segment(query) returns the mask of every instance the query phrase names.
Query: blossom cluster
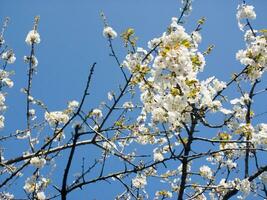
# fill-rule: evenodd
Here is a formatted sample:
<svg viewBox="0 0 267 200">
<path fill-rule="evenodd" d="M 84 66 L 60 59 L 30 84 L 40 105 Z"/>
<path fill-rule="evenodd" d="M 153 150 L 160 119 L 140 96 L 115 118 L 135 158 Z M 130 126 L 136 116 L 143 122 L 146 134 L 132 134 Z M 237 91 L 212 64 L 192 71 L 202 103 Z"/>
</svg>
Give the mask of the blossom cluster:
<svg viewBox="0 0 267 200">
<path fill-rule="evenodd" d="M 0 114 L 0 129 L 4 128 L 5 122 L 4 124 L 5 118 L 3 114 L 7 107 L 5 104 L 5 100 L 6 94 L 3 90 L 5 87 L 12 88 L 14 84 L 10 77 L 12 74 L 13 73 L 6 70 L 6 69 L 9 64 L 13 64 L 16 60 L 15 54 L 14 53 L 12 49 L 7 49 L 8 45 L 6 45 L 6 48 L 2 49 L 3 44 L 5 44 L 4 35 L 4 31 L 6 27 L 9 20 L 9 18 L 7 18 L 4 24 L 4 26 L 0 35 L 0 51 L 1 49 L 0 56 L 0 60 L 4 61 L 3 62 L 3 69 L 0 69 Z"/>
<path fill-rule="evenodd" d="M 247 24 L 242 23 L 243 20 L 246 19 L 254 19 L 256 18 L 256 14 L 254 10 L 254 6 L 248 5 L 244 3 L 240 5 L 238 5 L 237 10 L 236 16 L 238 21 L 239 28 L 243 31 L 244 28 Z"/>
<path fill-rule="evenodd" d="M 253 82 L 254 82 L 261 77 L 264 72 L 266 71 L 267 65 L 267 38 L 265 34 L 256 35 L 257 31 L 255 30 L 247 30 L 245 34 L 245 40 L 247 48 L 244 50 L 239 50 L 236 55 L 237 60 L 239 60 L 242 64 L 246 66 L 246 74 L 249 79 Z"/>
<path fill-rule="evenodd" d="M 136 199 L 152 199 L 146 192 L 146 187 L 151 178 L 160 180 L 161 184 L 168 184 L 168 188 L 155 189 L 155 199 L 170 199 L 184 192 L 191 199 L 206 200 L 209 194 L 209 199 L 216 200 L 224 199 L 229 192 L 238 191 L 238 199 L 245 199 L 256 186 L 256 181 L 250 179 L 256 178 L 263 183 L 267 183 L 267 172 L 262 173 L 256 177 L 249 177 L 253 168 L 247 166 L 244 179 L 234 178 L 232 171 L 244 172 L 240 165 L 244 158 L 247 165 L 252 164 L 250 157 L 255 156 L 256 166 L 261 171 L 256 156 L 258 149 L 267 151 L 267 123 L 261 123 L 254 126 L 251 121 L 253 113 L 250 109 L 251 104 L 255 101 L 253 92 L 248 93 L 242 90 L 240 83 L 244 74 L 252 83 L 257 83 L 266 69 L 267 61 L 267 38 L 265 34 L 252 29 L 248 20 L 257 18 L 253 7 L 244 3 L 238 7 L 236 15 L 241 29 L 247 26 L 251 27 L 245 34 L 246 49 L 237 52 L 236 57 L 245 68 L 242 75 L 237 75 L 228 83 L 219 80 L 213 76 L 200 81 L 199 75 L 206 65 L 205 56 L 207 52 L 202 52 L 198 49 L 202 39 L 200 32 L 203 21 L 199 22 L 197 28 L 189 34 L 182 25 L 181 18 L 173 17 L 167 30 L 159 37 L 148 42 L 148 50 L 132 45 L 132 49 L 128 49 L 126 57 L 120 67 L 127 68 L 130 72 L 130 76 L 121 68 L 126 81 L 125 89 L 120 89 L 121 94 L 117 96 L 115 92 L 108 93 L 108 98 L 112 106 L 103 103 L 106 107 L 100 106 L 85 112 L 82 99 L 81 104 L 77 101 L 69 101 L 67 107 L 63 110 L 50 111 L 42 102 L 30 95 L 30 87 L 22 89 L 27 96 L 27 103 L 41 106 L 44 111 L 44 122 L 31 126 L 29 119 L 33 120 L 37 117 L 35 109 L 27 107 L 27 130 L 16 132 L 15 138 L 29 139 L 29 149 L 23 155 L 20 159 L 36 170 L 30 176 L 26 177 L 23 189 L 27 195 L 39 200 L 57 197 L 44 194 L 51 190 L 46 190 L 50 182 L 49 177 L 53 170 L 49 171 L 45 167 L 52 166 L 57 154 L 67 148 L 72 148 L 65 172 L 70 168 L 76 145 L 90 145 L 98 147 L 102 153 L 101 159 L 95 159 L 95 164 L 86 171 L 82 165 L 82 173 L 77 175 L 71 185 L 67 185 L 65 189 L 70 192 L 78 186 L 82 188 L 84 184 L 110 179 L 117 180 L 127 189 L 115 199 L 130 199 L 136 195 Z M 41 43 L 40 35 L 37 31 L 37 23 L 39 18 L 36 18 L 35 26 L 27 35 L 25 41 L 31 48 L 31 56 L 24 56 L 24 60 L 29 66 L 29 83 L 31 83 L 31 72 L 35 71 L 38 64 L 34 49 L 35 45 Z M 111 41 L 117 37 L 117 32 L 108 25 L 103 14 L 104 25 L 103 36 L 108 39 L 112 52 L 111 56 L 117 59 Z M 228 86 L 237 81 L 242 97 L 230 99 L 223 93 Z M 10 77 L 11 73 L 7 72 L 4 67 L 0 72 L 0 88 L 14 86 Z M 124 171 L 111 173 L 105 168 L 116 159 L 124 162 Z M 12 50 L 8 50 L 1 53 L 0 58 L 4 61 L 5 65 L 15 63 L 16 57 Z M 6 94 L 0 90 L 0 128 L 4 128 L 4 118 L 2 114 L 6 109 L 5 100 Z M 214 125 L 209 123 L 209 115 L 216 113 L 224 119 L 222 125 Z M 10 161 L 11 165 L 5 166 L 7 162 L 1 152 L 0 162 L 11 173 L 16 167 L 16 159 Z M 34 130 L 42 130 L 48 125 L 54 132 L 54 138 L 48 135 L 34 134 Z M 72 128 L 79 128 L 79 133 L 66 135 L 68 140 L 61 140 L 69 124 L 73 124 Z M 192 9 L 192 0 L 182 0 L 184 14 L 188 15 Z M 133 87 L 139 86 L 140 91 L 141 106 L 135 103 Z M 94 167 L 102 165 L 101 173 L 97 178 L 90 180 L 94 172 L 87 176 Z M 131 42 L 130 38 L 134 33 L 133 29 L 129 29 L 121 35 L 124 42 Z M 206 127 L 220 129 L 217 134 L 210 130 L 211 139 L 201 132 Z M 136 121 L 126 115 L 142 107 Z M 0 192 L 0 199 L 14 199 L 14 195 L 6 192 Z M 111 122 L 109 115 L 122 110 L 118 118 Z M 209 145 L 197 148 L 194 141 L 199 141 Z M 127 94 L 131 94 L 131 100 L 120 102 Z M 90 136 L 93 140 L 83 140 L 82 135 Z M 59 196 L 63 192 L 64 181 L 61 190 L 57 190 Z M 76 117 L 83 122 L 72 123 Z M 0 48 L 4 41 L 0 34 Z M 225 104 L 229 102 L 231 108 L 226 109 Z M 41 149 L 37 149 L 41 140 L 45 145 L 41 144 Z M 139 152 L 149 150 L 148 155 Z M 137 145 L 147 145 L 139 149 Z M 225 179 L 217 179 L 226 174 Z M 246 20 L 246 24 L 242 24 L 241 20 Z M 89 94 L 86 89 L 84 97 Z M 203 161 L 209 162 L 203 166 Z M 48 173 L 46 177 L 41 172 Z M 65 173 L 64 180 L 69 175 Z M 131 143 L 136 145 L 128 147 Z M 185 198 L 185 195 L 177 199 Z"/>
<path fill-rule="evenodd" d="M 141 48 L 137 48 L 136 52 L 128 54 L 122 65 L 126 67 L 133 73 L 132 83 L 139 84 L 142 93 L 141 100 L 144 105 L 142 113 L 151 113 L 152 123 L 165 122 L 173 129 L 180 128 L 182 122 L 186 123 L 190 122 L 190 113 L 192 110 L 192 105 L 199 109 L 209 109 L 213 111 L 222 110 L 222 112 L 226 112 L 219 101 L 214 100 L 215 95 L 224 88 L 226 87 L 226 84 L 213 77 L 203 81 L 197 80 L 197 74 L 203 70 L 205 65 L 205 60 L 203 54 L 198 51 L 198 45 L 201 40 L 201 36 L 199 32 L 195 31 L 190 34 L 186 33 L 184 27 L 178 24 L 178 19 L 174 17 L 168 31 L 163 33 L 160 38 L 155 38 L 148 43 L 149 48 L 153 48 L 158 47 L 157 51 L 158 53 L 155 58 L 145 50 Z M 148 67 L 151 63 L 152 67 Z"/>
<path fill-rule="evenodd" d="M 28 178 L 27 178 L 25 182 L 25 184 L 23 188 L 27 193 L 35 193 L 38 200 L 45 200 L 46 198 L 46 194 L 45 196 L 44 189 L 48 186 L 49 182 L 49 179 L 44 178 L 40 178 L 38 181 L 36 176 L 32 176 Z"/>
<path fill-rule="evenodd" d="M 77 101 L 73 100 L 73 101 L 68 102 L 68 108 L 66 110 L 62 111 L 45 112 L 44 116 L 46 121 L 48 122 L 51 127 L 56 127 L 54 126 L 62 125 L 66 124 L 69 120 L 71 115 L 73 115 L 75 110 L 78 108 L 79 104 Z"/>
<path fill-rule="evenodd" d="M 219 183 L 209 194 L 211 200 L 222 199 L 222 197 L 230 191 L 234 189 L 235 189 L 241 192 L 241 195 L 237 196 L 237 199 L 246 199 L 246 198 L 249 194 L 251 190 L 251 185 L 252 185 L 248 179 L 247 178 L 242 180 L 238 179 L 240 178 L 236 178 L 233 180 L 227 180 L 223 178 L 224 179 L 221 179 Z"/>
</svg>

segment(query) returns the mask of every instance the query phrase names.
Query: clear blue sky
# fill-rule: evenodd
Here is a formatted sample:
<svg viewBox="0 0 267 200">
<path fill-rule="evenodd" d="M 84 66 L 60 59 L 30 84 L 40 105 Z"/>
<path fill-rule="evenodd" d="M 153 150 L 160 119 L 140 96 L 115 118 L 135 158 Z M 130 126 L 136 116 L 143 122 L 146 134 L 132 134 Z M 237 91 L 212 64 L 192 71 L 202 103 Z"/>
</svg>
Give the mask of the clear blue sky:
<svg viewBox="0 0 267 200">
<path fill-rule="evenodd" d="M 8 93 L 7 99 L 8 109 L 5 115 L 7 119 L 5 133 L 25 128 L 25 96 L 20 92 L 21 88 L 26 86 L 26 79 L 27 67 L 23 62 L 23 56 L 30 54 L 30 49 L 24 41 L 28 31 L 32 29 L 34 15 L 40 15 L 39 32 L 41 36 L 41 42 L 36 49 L 36 55 L 39 61 L 38 72 L 33 81 L 33 92 L 34 96 L 44 101 L 51 110 L 61 110 L 65 108 L 68 100 L 80 99 L 88 70 L 88 66 L 94 62 L 97 62 L 91 95 L 88 99 L 88 110 L 98 105 L 102 100 L 106 100 L 107 91 L 115 90 L 122 79 L 121 75 L 113 59 L 108 56 L 109 50 L 107 42 L 102 36 L 103 24 L 99 14 L 103 10 L 110 25 L 119 33 L 130 27 L 134 28 L 139 39 L 138 46 L 146 47 L 147 41 L 162 34 L 170 23 L 171 17 L 179 15 L 180 1 L 176 0 L 105 0 L 48 0 L 44 1 L 36 0 L 0 0 L 0 18 L 1 22 L 8 15 L 11 19 L 4 38 L 14 51 L 18 60 L 9 68 L 16 71 L 13 77 L 15 85 Z M 212 54 L 207 57 L 207 65 L 201 78 L 216 75 L 219 79 L 227 81 L 232 73 L 241 69 L 241 65 L 235 60 L 235 53 L 240 49 L 245 47 L 243 40 L 243 34 L 238 28 L 235 16 L 239 0 L 195 0 L 193 4 L 193 11 L 185 26 L 189 33 L 195 26 L 197 20 L 204 16 L 207 19 L 202 31 L 203 41 L 200 47 L 203 51 L 210 43 L 216 46 Z M 250 0 L 246 2 L 255 6 L 257 19 L 251 23 L 255 29 L 262 29 L 267 28 L 267 0 Z M 89 199 L 106 199 L 110 195 L 102 193 L 103 188 L 99 187 Z M 122 42 L 118 39 L 114 42 L 121 61 L 126 54 L 122 47 Z M 267 111 L 267 103 L 260 99 L 261 111 Z M 266 122 L 266 116 L 260 119 Z"/>
</svg>

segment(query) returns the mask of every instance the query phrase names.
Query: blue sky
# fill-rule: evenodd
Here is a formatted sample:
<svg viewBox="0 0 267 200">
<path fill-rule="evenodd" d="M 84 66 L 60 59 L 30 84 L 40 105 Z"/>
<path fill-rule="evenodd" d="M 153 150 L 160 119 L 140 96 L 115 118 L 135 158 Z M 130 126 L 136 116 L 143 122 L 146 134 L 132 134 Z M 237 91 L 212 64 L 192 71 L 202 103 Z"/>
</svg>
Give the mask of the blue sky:
<svg viewBox="0 0 267 200">
<path fill-rule="evenodd" d="M 149 40 L 162 34 L 170 23 L 171 17 L 179 15 L 180 0 L 116 0 L 110 1 L 106 0 L 48 0 L 44 1 L 36 0 L 0 0 L 0 18 L 1 22 L 8 15 L 11 19 L 5 37 L 6 41 L 14 50 L 18 61 L 8 69 L 16 71 L 13 79 L 15 84 L 13 88 L 9 90 L 7 99 L 8 109 L 5 114 L 7 122 L 5 132 L 25 128 L 25 96 L 20 92 L 21 88 L 26 86 L 27 76 L 27 67 L 23 62 L 23 56 L 30 54 L 30 49 L 24 41 L 28 31 L 32 29 L 34 15 L 40 15 L 39 32 L 41 36 L 41 42 L 36 49 L 36 55 L 39 61 L 38 72 L 33 81 L 33 93 L 35 97 L 44 101 L 50 110 L 61 110 L 66 108 L 67 101 L 75 99 L 79 100 L 85 83 L 88 68 L 93 62 L 97 62 L 94 78 L 91 89 L 91 96 L 87 99 L 87 109 L 98 106 L 100 102 L 107 99 L 107 91 L 116 90 L 122 79 L 120 72 L 113 59 L 109 55 L 108 43 L 102 35 L 103 25 L 99 12 L 104 11 L 110 25 L 119 33 L 130 27 L 134 28 L 139 39 L 138 46 L 145 47 Z M 207 19 L 202 31 L 203 41 L 200 47 L 203 51 L 211 44 L 216 45 L 213 53 L 207 57 L 207 65 L 204 72 L 200 77 L 216 76 L 220 79 L 227 81 L 232 73 L 241 69 L 241 65 L 235 60 L 235 53 L 240 49 L 245 47 L 243 40 L 243 34 L 238 28 L 235 16 L 238 0 L 195 0 L 193 4 L 193 11 L 191 16 L 187 18 L 185 27 L 190 33 L 196 25 L 197 20 L 204 16 Z M 267 0 L 255 0 L 246 2 L 255 6 L 257 19 L 251 23 L 255 29 L 262 29 L 267 28 Z M 119 38 L 114 41 L 114 45 L 121 61 L 126 53 Z M 102 189 L 98 187 L 99 191 L 95 191 L 97 199 L 105 199 L 109 195 L 103 194 L 99 195 Z M 261 111 L 267 111 L 267 105 L 263 99 L 259 99 Z M 235 92 L 230 94 L 235 96 Z M 265 117 L 261 119 L 266 121 Z"/>
</svg>

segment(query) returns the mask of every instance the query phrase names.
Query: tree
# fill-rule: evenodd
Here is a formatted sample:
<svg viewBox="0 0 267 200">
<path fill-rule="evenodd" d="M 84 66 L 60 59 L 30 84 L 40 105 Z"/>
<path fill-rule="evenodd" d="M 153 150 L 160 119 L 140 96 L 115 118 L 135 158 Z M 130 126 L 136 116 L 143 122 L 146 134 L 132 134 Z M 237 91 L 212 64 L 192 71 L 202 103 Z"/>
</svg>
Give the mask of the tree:
<svg viewBox="0 0 267 200">
<path fill-rule="evenodd" d="M 78 193 L 84 193 L 84 199 L 92 198 L 87 189 L 93 189 L 104 182 L 103 187 L 114 185 L 116 196 L 112 194 L 112 189 L 106 191 L 112 199 L 213 199 L 248 198 L 267 199 L 267 168 L 266 161 L 267 125 L 256 118 L 261 114 L 253 111 L 258 96 L 267 91 L 261 84 L 267 64 L 267 34 L 265 29 L 255 30 L 251 21 L 257 17 L 253 7 L 244 1 L 238 5 L 236 16 L 239 28 L 244 32 L 246 47 L 236 53 L 237 60 L 241 63 L 242 69 L 232 75 L 228 83 L 213 77 L 199 78 L 199 73 L 203 71 L 206 64 L 205 57 L 212 53 L 213 45 L 208 46 L 203 52 L 198 49 L 202 38 L 200 32 L 205 26 L 205 18 L 199 19 L 191 33 L 185 31 L 185 20 L 192 10 L 192 0 L 183 0 L 180 15 L 171 19 L 171 23 L 162 35 L 149 41 L 147 50 L 137 46 L 138 39 L 133 28 L 128 28 L 119 35 L 127 52 L 125 58 L 121 62 L 113 42 L 118 39 L 118 34 L 110 25 L 104 13 L 100 13 L 104 23 L 103 32 L 109 47 L 110 55 L 116 63 L 121 75 L 121 83 L 118 90 L 108 92 L 108 100 L 95 107 L 87 105 L 97 63 L 91 63 L 80 99 L 69 101 L 64 110 L 56 111 L 51 109 L 33 93 L 34 77 L 37 71 L 38 62 L 36 52 L 41 39 L 38 29 L 41 25 L 39 16 L 35 16 L 33 27 L 27 34 L 25 41 L 29 47 L 30 55 L 23 57 L 27 67 L 27 85 L 22 91 L 25 95 L 25 124 L 23 129 L 10 133 L 5 132 L 5 118 L 7 91 L 14 86 L 11 78 L 14 73 L 8 69 L 16 60 L 15 54 L 5 41 L 5 32 L 8 26 L 9 18 L 5 18 L 0 37 L 1 56 L 2 66 L 0 79 L 1 83 L 0 103 L 1 107 L 0 125 L 2 132 L 0 139 L 1 151 L 0 169 L 1 177 L 0 186 L 1 190 L 0 199 L 76 199 Z M 233 99 L 227 92 L 237 89 L 238 97 Z M 20 150 L 14 156 L 10 152 L 15 146 Z M 103 192 L 98 188 L 98 193 Z"/>
</svg>

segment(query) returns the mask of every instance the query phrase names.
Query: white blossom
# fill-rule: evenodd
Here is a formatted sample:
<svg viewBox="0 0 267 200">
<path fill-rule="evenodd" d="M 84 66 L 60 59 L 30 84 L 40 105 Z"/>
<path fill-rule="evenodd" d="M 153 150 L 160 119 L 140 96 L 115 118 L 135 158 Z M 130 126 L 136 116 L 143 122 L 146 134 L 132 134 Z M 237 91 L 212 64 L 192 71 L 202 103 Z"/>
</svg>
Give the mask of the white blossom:
<svg viewBox="0 0 267 200">
<path fill-rule="evenodd" d="M 223 163 L 230 169 L 232 169 L 237 167 L 237 163 L 233 162 L 231 159 L 227 159 L 227 161 Z"/>
<path fill-rule="evenodd" d="M 209 167 L 205 165 L 204 165 L 200 167 L 199 172 L 200 170 L 200 175 L 205 178 L 210 179 L 214 178 L 213 177 L 213 173 L 210 167 Z"/>
<path fill-rule="evenodd" d="M 104 27 L 103 31 L 103 35 L 104 37 L 113 39 L 117 37 L 117 35 L 116 31 L 113 30 L 115 29 L 111 28 L 113 27 L 107 26 L 105 27 Z"/>
<path fill-rule="evenodd" d="M 157 191 L 155 194 L 156 197 L 155 200 L 161 199 L 165 198 L 163 199 L 168 198 L 172 198 L 172 193 L 170 191 L 162 190 L 161 191 Z"/>
<path fill-rule="evenodd" d="M 157 162 L 164 160 L 164 156 L 163 155 L 160 151 L 156 150 L 155 152 L 154 150 L 153 158 L 154 156 L 154 161 Z"/>
<path fill-rule="evenodd" d="M 181 0 L 182 6 L 182 8 L 180 8 L 180 11 L 183 11 L 184 8 L 184 13 L 185 15 L 189 15 L 192 11 L 192 4 L 193 0 Z"/>
<path fill-rule="evenodd" d="M 2 46 L 5 42 L 4 37 L 3 39 L 3 35 L 0 35 L 0 46 Z"/>
<path fill-rule="evenodd" d="M 130 110 L 134 108 L 134 106 L 132 102 L 128 101 L 129 102 L 125 102 L 123 105 L 123 108 L 128 109 Z"/>
<path fill-rule="evenodd" d="M 45 112 L 45 119 L 49 124 L 51 126 L 55 126 L 57 124 L 66 124 L 68 122 L 69 118 L 69 116 L 63 112 L 61 111 L 55 111 L 53 112 Z"/>
<path fill-rule="evenodd" d="M 4 123 L 5 117 L 2 115 L 0 115 L 0 129 L 4 128 Z"/>
<path fill-rule="evenodd" d="M 247 69 L 246 74 L 246 75 L 251 82 L 253 82 L 257 79 L 261 77 L 264 72 L 266 71 L 267 65 L 267 51 L 266 47 L 267 43 L 267 38 L 263 35 L 257 35 L 259 36 L 253 35 L 257 32 L 256 30 L 253 34 L 251 30 L 247 31 L 245 35 L 245 39 L 247 43 L 247 47 L 248 48 L 239 50 L 236 54 L 236 59 L 240 61 L 241 64 L 245 65 Z"/>
<path fill-rule="evenodd" d="M 254 10 L 254 6 L 243 4 L 242 5 L 238 5 L 237 11 L 238 10 L 236 15 L 237 19 L 240 19 L 238 20 L 245 18 L 251 19 L 255 19 L 256 18 L 256 14 Z"/>
<path fill-rule="evenodd" d="M 243 31 L 244 27 L 245 27 L 245 23 L 240 22 L 245 19 L 254 19 L 256 18 L 256 14 L 254 10 L 254 7 L 250 5 L 244 4 L 240 5 L 238 5 L 237 10 L 236 18 L 237 18 L 239 28 Z"/>
<path fill-rule="evenodd" d="M 0 111 L 5 111 L 6 109 L 5 102 L 5 98 L 4 94 L 0 92 Z"/>
<path fill-rule="evenodd" d="M 38 66 L 38 62 L 37 58 L 33 55 L 34 56 L 24 56 L 24 62 L 26 63 L 30 63 L 30 61 L 33 68 L 34 68 Z"/>
<path fill-rule="evenodd" d="M 23 188 L 26 192 L 31 193 L 38 189 L 35 178 L 34 177 L 30 177 L 26 179 L 25 184 Z"/>
<path fill-rule="evenodd" d="M 267 184 L 267 172 L 266 171 L 262 173 L 259 178 L 260 178 L 261 181 L 265 184 Z"/>
<path fill-rule="evenodd" d="M 50 180 L 44 177 L 37 178 L 36 176 L 31 176 L 26 179 L 23 189 L 28 193 L 36 192 L 36 194 L 38 198 L 35 200 L 45 200 L 46 198 L 45 193 L 43 191 L 48 185 L 50 181 Z"/>
<path fill-rule="evenodd" d="M 10 88 L 12 88 L 14 84 L 12 80 L 11 79 L 7 77 L 8 78 L 3 78 L 2 81 L 3 84 Z"/>
<path fill-rule="evenodd" d="M 250 43 L 255 41 L 256 40 L 256 36 L 255 38 L 254 34 L 255 33 L 259 32 L 257 30 L 253 30 L 253 33 L 251 30 L 247 30 L 244 35 L 244 38 L 245 42 Z"/>
<path fill-rule="evenodd" d="M 15 55 L 12 50 L 10 50 L 1 54 L 3 55 L 1 56 L 3 60 L 7 61 L 7 63 L 12 64 L 14 63 L 16 59 Z"/>
<path fill-rule="evenodd" d="M 31 157 L 30 163 L 37 168 L 41 168 L 46 164 L 46 160 L 44 158 L 34 157 L 32 159 Z"/>
<path fill-rule="evenodd" d="M 105 150 L 110 151 L 113 149 L 117 149 L 116 145 L 112 142 L 110 140 L 109 142 L 105 141 L 105 143 L 104 141 L 102 145 Z"/>
<path fill-rule="evenodd" d="M 79 102 L 75 100 L 68 102 L 68 109 L 69 109 L 73 111 L 79 107 Z"/>
<path fill-rule="evenodd" d="M 35 44 L 39 44 L 41 40 L 40 37 L 39 33 L 35 30 L 31 30 L 31 32 L 30 30 L 26 37 L 25 42 L 29 45 Z"/>
<path fill-rule="evenodd" d="M 159 38 L 155 38 L 151 40 L 148 42 L 148 48 L 151 49 L 152 49 L 159 45 L 161 41 Z"/>
<path fill-rule="evenodd" d="M 135 187 L 141 189 L 139 188 L 144 188 L 147 183 L 146 176 L 141 174 L 139 174 L 134 178 L 132 180 L 132 185 Z"/>
<path fill-rule="evenodd" d="M 245 199 L 246 197 L 247 196 L 248 196 L 251 190 L 250 187 L 251 185 L 249 180 L 248 179 L 247 177 L 246 179 L 244 179 L 241 181 L 236 185 L 236 189 L 242 192 L 244 194 L 239 198 L 241 199 Z"/>
<path fill-rule="evenodd" d="M 260 124 L 256 127 L 256 130 L 252 132 L 252 139 L 251 139 L 254 144 L 257 145 L 261 146 L 265 148 L 267 148 L 267 124 L 262 123 Z"/>
<path fill-rule="evenodd" d="M 91 115 L 97 118 L 102 118 L 103 115 L 101 110 L 99 109 L 94 109 L 91 113 Z"/>
<path fill-rule="evenodd" d="M 29 114 L 32 116 L 36 115 L 35 114 L 35 109 L 29 109 Z"/>
<path fill-rule="evenodd" d="M 43 192 L 37 192 L 37 200 L 45 200 L 46 198 L 45 193 Z"/>
<path fill-rule="evenodd" d="M 108 100 L 112 101 L 111 100 L 114 98 L 114 93 L 112 92 L 108 92 Z"/>
<path fill-rule="evenodd" d="M 200 35 L 199 31 L 194 31 L 192 33 L 192 37 L 193 39 L 197 44 L 201 43 L 202 39 L 201 34 Z"/>
<path fill-rule="evenodd" d="M 6 192 L 0 192 L 0 199 L 3 200 L 13 200 L 14 199 L 14 195 L 10 193 Z"/>
<path fill-rule="evenodd" d="M 222 108 L 220 108 L 220 112 L 221 112 L 226 115 L 234 113 L 233 112 L 233 111 L 228 109 Z"/>
</svg>

